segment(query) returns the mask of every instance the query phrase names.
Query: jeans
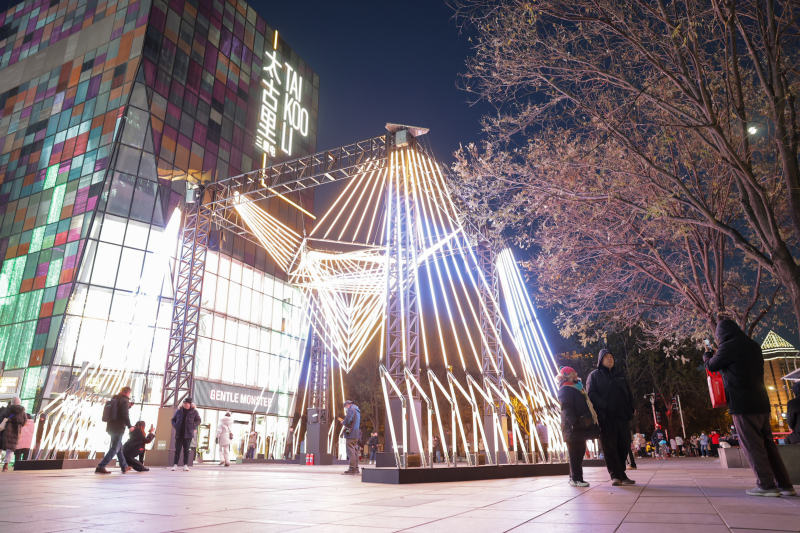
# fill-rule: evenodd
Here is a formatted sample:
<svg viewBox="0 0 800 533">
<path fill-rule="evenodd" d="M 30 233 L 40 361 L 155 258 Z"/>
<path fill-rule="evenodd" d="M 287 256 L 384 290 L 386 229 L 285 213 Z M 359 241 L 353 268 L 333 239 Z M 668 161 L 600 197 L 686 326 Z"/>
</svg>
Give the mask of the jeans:
<svg viewBox="0 0 800 533">
<path fill-rule="evenodd" d="M 370 454 L 369 458 L 370 462 L 374 462 L 376 459 L 377 448 L 375 447 L 370 447 Z"/>
<path fill-rule="evenodd" d="M 566 441 L 569 458 L 570 474 L 570 479 L 573 481 L 584 481 L 583 478 L 582 462 L 586 451 L 586 440 L 580 439 Z"/>
<path fill-rule="evenodd" d="M 256 447 L 254 446 L 249 446 L 245 457 L 248 459 L 254 459 L 255 457 L 255 453 Z"/>
<path fill-rule="evenodd" d="M 177 465 L 179 461 L 181 449 L 183 452 L 183 464 L 188 467 L 189 461 L 189 454 L 192 438 L 185 438 L 175 437 L 175 449 L 173 465 Z"/>
<path fill-rule="evenodd" d="M 98 468 L 103 468 L 108 465 L 112 459 L 116 454 L 120 468 L 124 468 L 128 467 L 125 457 L 123 453 L 121 444 L 124 432 L 118 433 L 110 433 L 111 439 L 109 450 L 98 465 Z"/>
<path fill-rule="evenodd" d="M 741 448 L 745 453 L 752 468 L 757 478 L 757 486 L 763 489 L 771 489 L 777 486 L 781 488 L 792 488 L 792 484 L 785 466 L 773 438 L 770 426 L 769 413 L 763 414 L 733 414 L 732 418 L 739 437 Z"/>
<path fill-rule="evenodd" d="M 700 447 L 700 452 L 701 456 L 706 457 L 707 457 L 708 453 L 708 445 L 704 444 L 701 444 Z"/>
<path fill-rule="evenodd" d="M 146 468 L 142 462 L 138 458 L 141 454 L 137 454 L 135 455 L 126 455 L 125 458 L 128 465 L 138 472 L 146 471 Z"/>
</svg>

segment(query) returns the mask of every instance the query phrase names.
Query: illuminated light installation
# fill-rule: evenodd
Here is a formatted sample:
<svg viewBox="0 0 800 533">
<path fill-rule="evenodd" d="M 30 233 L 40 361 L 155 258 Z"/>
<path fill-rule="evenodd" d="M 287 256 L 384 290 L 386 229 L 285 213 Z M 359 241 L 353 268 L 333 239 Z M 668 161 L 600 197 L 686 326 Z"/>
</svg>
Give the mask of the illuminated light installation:
<svg viewBox="0 0 800 533">
<path fill-rule="evenodd" d="M 101 421 L 103 406 L 108 399 L 125 385 L 130 384 L 132 372 L 124 359 L 149 356 L 152 346 L 139 341 L 150 337 L 142 333 L 156 322 L 159 295 L 163 282 L 170 283 L 169 261 L 175 249 L 180 229 L 181 210 L 176 207 L 156 247 L 151 261 L 145 261 L 145 266 L 133 295 L 133 304 L 130 321 L 122 328 L 123 334 L 121 338 L 108 340 L 95 366 L 85 364 L 71 386 L 63 393 L 47 405 L 42 412 L 46 417 L 42 431 L 42 438 L 36 459 L 53 459 L 57 452 L 66 450 L 74 456 L 79 452 L 94 452 L 108 442 L 105 423 Z"/>
<path fill-rule="evenodd" d="M 483 272 L 475 252 L 476 239 L 465 230 L 440 167 L 414 139 L 388 151 L 386 165 L 377 160 L 367 161 L 305 237 L 286 227 L 253 202 L 239 197 L 234 209 L 280 267 L 288 274 L 290 282 L 305 290 L 311 326 L 330 356 L 331 371 L 334 359 L 341 371 L 349 372 L 378 334 L 388 340 L 380 343 L 380 375 L 393 451 L 398 465 L 405 468 L 410 447 L 420 449 L 422 466 L 432 466 L 433 434 L 439 435 L 448 465 L 456 466 L 456 449 L 470 465 L 476 464 L 475 454 L 483 445 L 487 463 L 516 462 L 517 455 L 532 463 L 541 445 L 533 428 L 534 419 L 544 421 L 550 431 L 550 450 L 557 458 L 564 455 L 554 381 L 555 365 L 511 252 L 506 249 L 498 255 L 496 269 L 503 291 L 506 316 L 490 286 L 492 274 Z M 481 370 L 487 345 L 496 351 L 489 366 L 496 378 L 474 377 L 475 369 Z M 389 327 L 397 327 L 400 362 L 389 352 Z M 415 341 L 427 367 L 423 372 L 412 356 Z M 440 360 L 446 370 L 439 376 L 430 366 L 432 356 Z M 510 414 L 511 447 L 502 419 L 502 410 Z M 335 372 L 330 372 L 332 406 L 336 406 Z M 390 325 L 392 306 L 399 307 L 399 320 Z M 401 403 L 394 415 L 391 405 L 393 398 Z M 481 320 L 481 315 L 496 316 L 498 320 Z M 425 402 L 418 415 L 414 402 Z M 462 414 L 461 400 L 470 407 Z M 419 296 L 431 304 L 418 305 Z"/>
</svg>

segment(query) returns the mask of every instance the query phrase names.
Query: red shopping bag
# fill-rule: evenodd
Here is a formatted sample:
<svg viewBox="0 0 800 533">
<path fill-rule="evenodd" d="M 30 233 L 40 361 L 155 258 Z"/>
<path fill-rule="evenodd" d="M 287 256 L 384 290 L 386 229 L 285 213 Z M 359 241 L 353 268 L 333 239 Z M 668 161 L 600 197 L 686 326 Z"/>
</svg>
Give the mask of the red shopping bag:
<svg viewBox="0 0 800 533">
<path fill-rule="evenodd" d="M 711 372 L 707 370 L 707 379 L 712 408 L 725 407 L 727 404 L 722 376 L 720 372 Z"/>
</svg>

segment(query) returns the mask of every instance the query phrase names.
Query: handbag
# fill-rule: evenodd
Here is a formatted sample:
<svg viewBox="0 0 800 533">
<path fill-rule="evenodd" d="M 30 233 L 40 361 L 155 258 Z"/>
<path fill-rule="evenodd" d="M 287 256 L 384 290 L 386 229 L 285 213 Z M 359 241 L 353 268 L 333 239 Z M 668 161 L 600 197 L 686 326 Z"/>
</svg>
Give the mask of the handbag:
<svg viewBox="0 0 800 533">
<path fill-rule="evenodd" d="M 711 372 L 706 369 L 711 404 L 713 408 L 725 407 L 727 404 L 723 380 L 722 376 L 720 372 Z"/>
<path fill-rule="evenodd" d="M 582 436 L 587 439 L 594 439 L 599 437 L 600 433 L 600 428 L 598 424 L 594 422 L 594 420 L 591 416 L 581 415 L 576 422 L 574 428 L 582 433 Z"/>
</svg>

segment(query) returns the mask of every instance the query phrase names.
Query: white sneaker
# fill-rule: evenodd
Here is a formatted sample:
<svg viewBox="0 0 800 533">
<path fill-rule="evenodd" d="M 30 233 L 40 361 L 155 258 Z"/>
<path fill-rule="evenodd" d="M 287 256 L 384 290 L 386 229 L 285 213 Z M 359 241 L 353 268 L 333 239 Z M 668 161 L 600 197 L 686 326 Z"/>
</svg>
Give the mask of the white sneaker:
<svg viewBox="0 0 800 533">
<path fill-rule="evenodd" d="M 189 465 L 184 465 L 183 469 L 184 471 L 188 471 L 191 469 L 187 466 Z"/>
<path fill-rule="evenodd" d="M 171 469 L 172 471 L 176 471 L 177 469 L 177 465 L 173 465 Z"/>
</svg>

